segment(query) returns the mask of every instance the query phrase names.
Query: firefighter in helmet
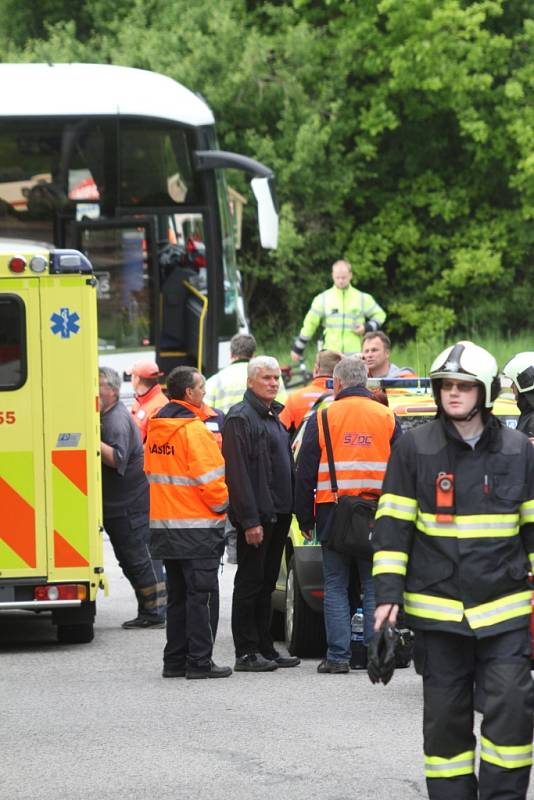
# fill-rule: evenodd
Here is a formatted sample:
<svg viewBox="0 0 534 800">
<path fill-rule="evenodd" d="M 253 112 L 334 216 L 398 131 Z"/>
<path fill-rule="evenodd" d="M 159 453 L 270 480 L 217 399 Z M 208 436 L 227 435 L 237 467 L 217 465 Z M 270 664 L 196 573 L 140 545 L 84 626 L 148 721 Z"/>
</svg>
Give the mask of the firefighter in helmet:
<svg viewBox="0 0 534 800">
<path fill-rule="evenodd" d="M 534 451 L 526 437 L 501 425 L 491 410 L 500 388 L 496 361 L 490 353 L 469 341 L 461 341 L 440 353 L 429 372 L 438 409 L 437 418 L 406 433 L 392 451 L 378 508 L 373 568 L 377 606 L 374 628 L 379 632 L 387 621 L 394 624 L 399 606 L 403 604 L 407 622 L 416 632 L 415 654 L 416 670 L 423 676 L 424 704 L 424 756 L 428 795 L 433 800 L 520 800 L 526 797 L 532 760 L 533 683 L 530 674 L 530 636 L 531 594 L 527 576 L 534 558 Z M 480 765 L 477 778 L 475 766 L 476 739 L 473 732 L 474 678 L 485 690 L 480 743 Z"/>
<path fill-rule="evenodd" d="M 503 370 L 503 375 L 511 379 L 518 407 L 521 413 L 516 430 L 523 432 L 533 440 L 534 436 L 534 352 L 520 352 L 508 361 Z"/>
</svg>

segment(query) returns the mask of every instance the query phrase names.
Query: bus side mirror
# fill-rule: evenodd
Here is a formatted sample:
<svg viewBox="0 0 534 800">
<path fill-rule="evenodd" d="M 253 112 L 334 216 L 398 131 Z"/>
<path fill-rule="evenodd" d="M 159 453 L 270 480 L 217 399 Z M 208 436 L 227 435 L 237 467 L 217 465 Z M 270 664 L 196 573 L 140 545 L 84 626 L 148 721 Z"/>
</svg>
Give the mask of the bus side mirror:
<svg viewBox="0 0 534 800">
<path fill-rule="evenodd" d="M 258 222 L 261 246 L 266 249 L 276 249 L 278 242 L 278 235 L 279 221 L 273 194 L 273 190 L 269 178 L 265 177 L 256 177 L 251 180 L 251 187 L 256 199 L 258 211 Z"/>
</svg>

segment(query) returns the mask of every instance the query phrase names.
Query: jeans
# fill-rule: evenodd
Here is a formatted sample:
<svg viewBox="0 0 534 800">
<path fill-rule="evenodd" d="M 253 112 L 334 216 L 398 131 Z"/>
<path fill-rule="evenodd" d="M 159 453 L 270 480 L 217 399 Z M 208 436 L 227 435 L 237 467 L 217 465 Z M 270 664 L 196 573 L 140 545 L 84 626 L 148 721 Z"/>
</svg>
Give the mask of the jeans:
<svg viewBox="0 0 534 800">
<path fill-rule="evenodd" d="M 330 550 L 323 543 L 322 550 L 325 594 L 324 599 L 324 615 L 327 644 L 327 659 L 333 661 L 349 662 L 351 654 L 351 616 L 352 610 L 349 595 L 349 586 L 351 574 L 357 568 L 363 597 L 364 627 L 364 644 L 368 644 L 373 635 L 375 600 L 371 562 L 352 558 Z"/>
</svg>

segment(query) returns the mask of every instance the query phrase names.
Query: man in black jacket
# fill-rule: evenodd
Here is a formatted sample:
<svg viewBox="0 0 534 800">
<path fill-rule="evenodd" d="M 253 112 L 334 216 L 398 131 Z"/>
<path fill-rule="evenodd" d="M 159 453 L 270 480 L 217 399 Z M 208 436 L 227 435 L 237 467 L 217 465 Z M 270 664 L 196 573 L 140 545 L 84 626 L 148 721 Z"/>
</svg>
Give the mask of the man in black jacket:
<svg viewBox="0 0 534 800">
<path fill-rule="evenodd" d="M 283 656 L 276 651 L 270 631 L 271 595 L 275 587 L 283 551 L 290 525 L 293 500 L 294 471 L 288 433 L 277 417 L 282 406 L 274 400 L 279 389 L 280 369 L 276 359 L 262 355 L 249 361 L 247 388 L 243 401 L 230 408 L 223 431 L 223 448 L 230 499 L 229 517 L 237 530 L 237 570 L 235 578 L 232 611 L 232 630 L 236 653 L 235 671 L 268 672 L 279 667 L 293 667 L 300 663 L 298 658 Z"/>
</svg>

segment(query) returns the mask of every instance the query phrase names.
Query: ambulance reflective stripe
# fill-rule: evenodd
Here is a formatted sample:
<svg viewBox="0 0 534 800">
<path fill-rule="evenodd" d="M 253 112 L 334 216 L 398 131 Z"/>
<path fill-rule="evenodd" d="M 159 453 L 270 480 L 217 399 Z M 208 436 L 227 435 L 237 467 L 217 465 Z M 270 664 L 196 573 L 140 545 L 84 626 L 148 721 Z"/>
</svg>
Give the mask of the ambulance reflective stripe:
<svg viewBox="0 0 534 800">
<path fill-rule="evenodd" d="M 488 762 L 505 769 L 511 769 L 523 767 L 527 767 L 532 765 L 532 744 L 513 746 L 505 746 L 495 744 L 485 737 L 481 736 L 481 750 L 480 755 L 482 760 Z"/>
<path fill-rule="evenodd" d="M 29 452 L 1 452 L 0 457 L 0 569 L 27 569 L 36 567 L 36 538 L 35 515 L 34 476 L 33 454 Z"/>
<path fill-rule="evenodd" d="M 522 525 L 528 523 L 534 523 L 534 500 L 529 500 L 521 504 L 519 509 L 520 517 L 520 524 Z"/>
<path fill-rule="evenodd" d="M 465 615 L 470 626 L 474 630 L 485 627 L 524 615 L 530 615 L 531 611 L 531 599 L 532 595 L 531 591 L 525 591 L 503 597 L 493 601 L 477 606 L 465 609 Z"/>
<path fill-rule="evenodd" d="M 408 557 L 406 553 L 399 551 L 378 551 L 374 554 L 372 576 L 385 573 L 393 573 L 402 575 L 406 575 L 407 571 L 407 567 Z"/>
<path fill-rule="evenodd" d="M 225 519 L 218 520 L 213 518 L 211 519 L 166 519 L 150 520 L 150 528 L 161 528 L 165 529 L 174 528 L 188 529 L 203 528 L 225 528 Z"/>
<path fill-rule="evenodd" d="M 89 565 L 89 521 L 87 487 L 87 467 L 86 450 L 58 450 L 51 452 L 52 468 L 52 513 L 54 532 L 54 564 L 56 568 L 85 567 Z"/>
<path fill-rule="evenodd" d="M 380 498 L 378 508 L 376 515 L 376 520 L 383 516 L 387 516 L 406 521 L 415 522 L 417 515 L 417 502 L 415 499 L 390 493 L 385 493 Z"/>
<path fill-rule="evenodd" d="M 464 615 L 464 607 L 462 603 L 455 600 L 442 598 L 434 596 L 404 592 L 404 604 L 405 612 L 410 615 L 428 619 L 432 619 L 444 621 L 461 622 Z"/>
<path fill-rule="evenodd" d="M 449 759 L 435 756 L 429 756 L 425 755 L 425 776 L 428 778 L 449 778 L 462 775 L 472 774 L 474 771 L 475 751 L 466 751 Z"/>
<path fill-rule="evenodd" d="M 453 522 L 439 522 L 434 514 L 423 513 L 419 511 L 416 523 L 417 529 L 428 536 L 454 537 L 462 539 L 475 538 L 486 538 L 509 537 L 517 535 L 519 531 L 519 514 L 465 515 L 456 515 Z"/>
<path fill-rule="evenodd" d="M 206 484 L 219 477 L 224 476 L 225 472 L 224 466 L 222 466 L 196 477 L 156 474 L 151 474 L 147 475 L 148 479 L 150 483 L 169 484 L 181 486 L 193 486 Z"/>
</svg>

